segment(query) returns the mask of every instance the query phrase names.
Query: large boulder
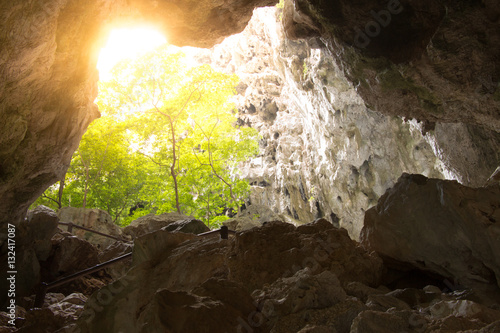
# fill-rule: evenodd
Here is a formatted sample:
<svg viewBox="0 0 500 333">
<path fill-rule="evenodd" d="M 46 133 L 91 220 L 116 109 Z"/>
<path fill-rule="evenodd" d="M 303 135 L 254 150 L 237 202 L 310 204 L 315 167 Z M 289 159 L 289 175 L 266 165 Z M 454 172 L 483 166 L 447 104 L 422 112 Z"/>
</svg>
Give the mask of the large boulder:
<svg viewBox="0 0 500 333">
<path fill-rule="evenodd" d="M 420 175 L 403 174 L 395 186 L 386 192 L 380 199 L 377 205 L 366 213 L 364 227 L 361 234 L 361 243 L 368 249 L 376 251 L 383 257 L 410 264 L 422 270 L 432 271 L 452 280 L 456 285 L 471 286 L 480 283 L 500 285 L 500 208 L 500 186 L 496 185 L 485 188 L 471 188 L 463 186 L 454 181 L 430 179 Z"/>
<path fill-rule="evenodd" d="M 194 219 L 186 219 L 182 220 L 176 221 L 170 224 L 163 228 L 165 231 L 176 232 L 190 233 L 195 234 L 200 234 L 211 230 L 200 220 Z"/>
<path fill-rule="evenodd" d="M 16 254 L 15 261 L 15 267 L 17 271 L 23 273 L 16 276 L 16 293 L 21 296 L 29 295 L 40 281 L 40 262 L 45 260 L 49 257 L 52 247 L 51 239 L 57 230 L 59 220 L 56 213 L 47 207 L 43 206 L 38 206 L 33 210 L 29 211 L 26 219 L 19 223 L 15 230 L 15 250 Z M 8 283 L 2 283 L 0 289 L 0 305 L 4 303 L 7 295 Z M 5 242 L 2 248 L 0 262 L 7 263 L 7 242 Z M 7 270 L 2 270 L 0 277 L 5 281 L 7 277 Z"/>
<path fill-rule="evenodd" d="M 267 283 L 271 283 L 279 278 L 292 276 L 298 271 L 308 266 L 315 275 L 325 270 L 329 270 L 335 274 L 342 284 L 348 281 L 359 281 L 371 286 L 378 285 L 382 272 L 382 261 L 377 255 L 367 252 L 350 239 L 346 230 L 335 228 L 331 223 L 324 219 L 320 219 L 314 222 L 297 227 L 290 224 L 281 222 L 273 222 L 267 223 L 260 228 L 253 229 L 240 233 L 232 245 L 232 254 L 229 258 L 230 274 L 231 278 L 245 284 L 249 290 L 253 290 Z"/>
<path fill-rule="evenodd" d="M 257 204 L 253 204 L 248 206 L 243 210 L 235 217 L 227 220 L 222 223 L 226 226 L 231 230 L 238 231 L 243 231 L 248 230 L 255 227 L 259 227 L 266 223 L 275 221 L 286 222 L 294 224 L 297 224 L 298 221 L 294 220 L 291 218 L 282 214 L 275 213 L 272 209 L 267 206 Z"/>
<path fill-rule="evenodd" d="M 47 259 L 50 253 L 52 246 L 51 239 L 56 232 L 57 231 L 59 219 L 56 213 L 51 209 L 45 206 L 41 205 L 30 211 L 28 213 L 26 220 L 20 224 L 18 237 L 20 246 L 31 247 L 34 249 L 38 259 L 42 261 Z"/>
<path fill-rule="evenodd" d="M 113 222 L 112 217 L 105 211 L 98 209 L 94 209 L 70 207 L 63 207 L 58 211 L 58 215 L 61 222 L 68 222 L 100 232 L 111 236 L 121 238 L 121 228 Z M 114 239 L 84 230 L 76 228 L 73 228 L 72 233 L 80 238 L 85 240 L 102 250 L 114 243 Z"/>
<path fill-rule="evenodd" d="M 97 249 L 88 242 L 77 237 L 58 234 L 57 236 L 53 238 L 53 245 L 52 252 L 46 263 L 49 271 L 47 275 L 48 278 L 55 278 L 77 272 L 96 265 L 99 263 L 98 256 L 99 253 Z"/>
<path fill-rule="evenodd" d="M 123 229 L 123 234 L 127 235 L 135 239 L 136 238 L 151 232 L 156 231 L 163 228 L 168 226 L 173 223 L 179 221 L 191 221 L 196 219 L 179 213 L 165 213 L 159 215 L 151 214 L 141 217 L 131 222 L 128 226 Z M 177 229 L 177 227 L 172 229 Z"/>
</svg>

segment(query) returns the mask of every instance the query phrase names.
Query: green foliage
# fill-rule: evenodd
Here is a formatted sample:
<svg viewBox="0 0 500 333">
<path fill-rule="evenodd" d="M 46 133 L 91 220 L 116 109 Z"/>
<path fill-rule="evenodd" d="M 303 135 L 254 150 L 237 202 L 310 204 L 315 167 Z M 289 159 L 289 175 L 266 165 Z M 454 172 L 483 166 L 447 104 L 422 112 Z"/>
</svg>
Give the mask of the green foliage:
<svg viewBox="0 0 500 333">
<path fill-rule="evenodd" d="M 231 218 L 225 215 L 220 215 L 211 219 L 210 222 L 209 227 L 213 229 L 217 229 L 221 227 L 223 224 L 223 222 Z"/>
<path fill-rule="evenodd" d="M 237 113 L 228 101 L 235 92 L 234 88 L 240 80 L 234 75 L 228 75 L 217 72 L 207 65 L 193 67 L 185 61 L 184 54 L 165 48 L 160 48 L 136 60 L 121 62 L 112 70 L 113 80 L 99 83 L 100 94 L 97 103 L 103 116 L 91 124 L 73 158 L 66 177 L 62 206 L 99 208 L 108 211 L 114 218 L 116 223 L 127 225 L 136 218 L 152 212 L 160 213 L 178 210 L 203 220 L 211 227 L 219 226 L 227 217 L 221 215 L 227 209 L 237 210 L 249 193 L 249 183 L 239 177 L 237 164 L 258 153 L 257 132 L 250 128 L 236 127 Z M 55 208 L 58 189 L 57 185 L 50 187 L 37 201 Z M 139 202 L 145 203 L 144 208 L 135 210 L 129 217 L 129 209 Z"/>
<path fill-rule="evenodd" d="M 276 4 L 276 8 L 280 11 L 279 16 L 279 20 L 282 21 L 283 19 L 283 12 L 282 12 L 284 8 L 284 1 L 286 0 L 279 0 L 278 4 Z"/>
</svg>

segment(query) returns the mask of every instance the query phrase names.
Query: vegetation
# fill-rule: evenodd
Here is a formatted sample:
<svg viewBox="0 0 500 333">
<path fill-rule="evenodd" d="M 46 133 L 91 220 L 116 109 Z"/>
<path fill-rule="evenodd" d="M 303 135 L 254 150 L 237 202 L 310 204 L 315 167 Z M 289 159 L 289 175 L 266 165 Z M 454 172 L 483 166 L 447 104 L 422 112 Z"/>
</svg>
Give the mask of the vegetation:
<svg viewBox="0 0 500 333">
<path fill-rule="evenodd" d="M 222 214 L 229 210 L 237 211 L 248 194 L 249 184 L 238 176 L 238 164 L 258 152 L 257 133 L 254 129 L 235 126 L 237 114 L 229 100 L 239 79 L 235 76 L 219 73 L 207 65 L 193 67 L 186 62 L 184 54 L 171 52 L 167 47 L 163 47 L 136 60 L 121 62 L 113 70 L 113 80 L 100 83 L 100 94 L 97 102 L 103 116 L 91 124 L 74 156 L 64 180 L 48 189 L 34 205 L 44 204 L 57 209 L 63 206 L 98 208 L 108 211 L 117 223 L 125 225 L 140 216 L 152 212 L 159 213 L 175 211 L 195 216 L 213 227 L 228 218 Z"/>
</svg>

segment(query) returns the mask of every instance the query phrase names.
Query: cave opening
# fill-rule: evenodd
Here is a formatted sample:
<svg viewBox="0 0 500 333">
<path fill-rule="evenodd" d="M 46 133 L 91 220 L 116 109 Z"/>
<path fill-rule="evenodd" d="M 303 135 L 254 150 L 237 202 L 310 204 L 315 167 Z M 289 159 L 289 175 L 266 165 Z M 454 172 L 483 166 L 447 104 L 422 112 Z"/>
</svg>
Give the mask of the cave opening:
<svg viewBox="0 0 500 333">
<path fill-rule="evenodd" d="M 63 179 L 51 187 L 33 204 L 32 208 L 42 204 L 60 210 L 66 207 L 99 209 L 108 213 L 115 224 L 124 227 L 144 215 L 174 212 L 197 217 L 209 227 L 215 228 L 235 214 L 248 197 L 249 182 L 239 176 L 238 163 L 255 155 L 258 149 L 257 131 L 244 124 L 238 124 L 238 111 L 233 102 L 240 80 L 237 75 L 217 69 L 206 58 L 208 49 L 175 46 L 167 43 L 167 39 L 160 31 L 148 26 L 135 26 L 111 30 L 106 44 L 100 52 L 97 67 L 99 72 L 98 93 L 95 102 L 101 115 L 90 124 L 82 138 Z"/>
</svg>

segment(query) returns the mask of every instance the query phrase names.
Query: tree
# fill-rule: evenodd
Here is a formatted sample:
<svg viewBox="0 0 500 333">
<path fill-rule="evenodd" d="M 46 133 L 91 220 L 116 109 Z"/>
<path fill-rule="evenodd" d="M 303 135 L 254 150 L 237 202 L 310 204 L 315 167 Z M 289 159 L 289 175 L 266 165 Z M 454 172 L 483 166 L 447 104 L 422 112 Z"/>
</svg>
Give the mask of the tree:
<svg viewBox="0 0 500 333">
<path fill-rule="evenodd" d="M 116 67 L 113 73 L 115 79 L 103 86 L 108 97 L 105 109 L 112 108 L 134 115 L 135 130 L 142 139 L 140 153 L 147 157 L 160 168 L 168 169 L 172 182 L 176 211 L 200 215 L 201 206 L 199 202 L 204 202 L 205 215 L 208 219 L 221 204 L 209 205 L 218 201 L 217 196 L 236 209 L 248 192 L 248 184 L 237 177 L 237 164 L 253 155 L 257 152 L 257 132 L 249 128 L 240 128 L 235 126 L 237 113 L 228 101 L 234 93 L 234 88 L 240 80 L 234 75 L 227 75 L 216 71 L 207 65 L 193 67 L 186 63 L 182 53 L 174 53 L 164 49 L 160 49 L 134 62 L 124 63 Z"/>
<path fill-rule="evenodd" d="M 134 211 L 134 217 L 154 210 L 159 213 L 173 211 L 189 214 L 205 220 L 208 224 L 229 208 L 236 210 L 248 195 L 249 184 L 238 176 L 238 163 L 257 153 L 257 132 L 253 129 L 236 126 L 237 114 L 229 100 L 239 79 L 235 76 L 217 72 L 207 65 L 193 66 L 187 63 L 183 54 L 172 52 L 166 48 L 160 48 L 136 60 L 120 62 L 112 71 L 113 80 L 99 84 L 100 93 L 97 103 L 103 115 L 90 126 L 74 156 L 66 178 L 63 199 L 72 206 L 94 207 L 104 209 L 114 216 L 116 221 L 130 222 L 126 208 L 145 201 L 147 207 Z M 54 195 L 55 187 L 48 192 Z"/>
<path fill-rule="evenodd" d="M 152 167 L 144 157 L 133 153 L 129 143 L 127 135 L 126 122 L 118 122 L 111 117 L 103 116 L 92 123 L 83 137 L 77 150 L 74 154 L 69 168 L 64 179 L 59 184 L 48 189 L 34 204 L 43 204 L 56 209 L 66 206 L 99 208 L 107 211 L 117 223 L 125 216 L 128 208 L 141 197 L 141 190 L 150 182 L 156 182 L 150 175 Z"/>
</svg>

